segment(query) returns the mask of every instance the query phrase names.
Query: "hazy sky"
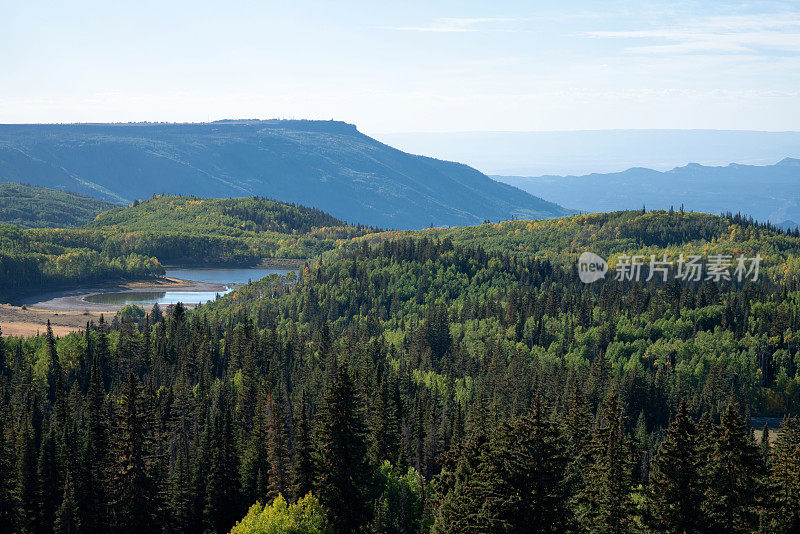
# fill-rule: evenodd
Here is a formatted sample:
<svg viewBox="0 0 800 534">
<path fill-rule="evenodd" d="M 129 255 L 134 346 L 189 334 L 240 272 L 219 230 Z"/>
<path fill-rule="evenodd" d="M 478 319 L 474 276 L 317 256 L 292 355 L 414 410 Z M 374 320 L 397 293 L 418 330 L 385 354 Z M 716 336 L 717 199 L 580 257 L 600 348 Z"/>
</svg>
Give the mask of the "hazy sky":
<svg viewBox="0 0 800 534">
<path fill-rule="evenodd" d="M 800 130 L 800 2 L 635 2 L 595 1 L 394 2 L 372 1 L 150 2 L 0 0 L 0 122 L 202 121 L 226 118 L 333 118 L 355 123 L 365 132 L 497 130 L 557 130 L 627 128 L 695 128 Z"/>
</svg>

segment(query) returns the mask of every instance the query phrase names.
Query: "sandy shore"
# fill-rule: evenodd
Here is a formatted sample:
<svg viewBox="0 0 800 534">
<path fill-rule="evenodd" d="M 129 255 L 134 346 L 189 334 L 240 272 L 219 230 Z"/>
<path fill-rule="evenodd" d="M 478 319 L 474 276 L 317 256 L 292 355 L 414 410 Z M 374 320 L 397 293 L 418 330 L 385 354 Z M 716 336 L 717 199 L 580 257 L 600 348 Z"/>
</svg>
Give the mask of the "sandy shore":
<svg viewBox="0 0 800 534">
<path fill-rule="evenodd" d="M 86 301 L 85 297 L 96 294 L 118 292 L 122 291 L 131 292 L 150 292 L 162 290 L 167 290 L 176 292 L 195 291 L 224 292 L 227 287 L 222 284 L 188 281 L 171 278 L 161 278 L 151 281 L 99 286 L 94 288 L 84 288 L 77 290 L 66 290 L 43 294 L 22 299 L 19 304 L 33 308 L 62 311 L 115 311 L 121 309 L 122 305 L 95 303 Z"/>
<path fill-rule="evenodd" d="M 101 314 L 105 314 L 109 320 L 123 305 L 103 304 L 87 302 L 84 297 L 95 294 L 125 291 L 137 292 L 168 291 L 200 291 L 221 292 L 225 291 L 225 286 L 221 284 L 188 281 L 172 278 L 161 277 L 150 280 L 117 284 L 105 284 L 77 290 L 60 290 L 18 299 L 14 305 L 0 303 L 0 325 L 4 336 L 30 336 L 45 331 L 47 320 L 50 320 L 54 333 L 59 336 L 85 328 L 86 322 L 92 320 L 97 322 Z"/>
</svg>

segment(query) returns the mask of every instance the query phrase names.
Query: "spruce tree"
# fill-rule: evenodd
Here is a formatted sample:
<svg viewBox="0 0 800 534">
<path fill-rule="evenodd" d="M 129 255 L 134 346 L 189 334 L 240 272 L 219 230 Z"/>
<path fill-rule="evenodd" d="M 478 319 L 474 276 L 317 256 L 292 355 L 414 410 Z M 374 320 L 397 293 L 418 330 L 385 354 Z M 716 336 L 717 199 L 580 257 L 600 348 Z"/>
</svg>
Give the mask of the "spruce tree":
<svg viewBox="0 0 800 534">
<path fill-rule="evenodd" d="M 268 419 L 267 436 L 267 448 L 269 471 L 269 498 L 273 499 L 280 495 L 286 496 L 290 487 L 290 464 L 286 439 L 286 430 L 283 421 L 283 410 L 281 404 L 272 395 L 268 395 L 266 409 Z"/>
<path fill-rule="evenodd" d="M 198 445 L 194 464 L 192 468 L 191 491 L 190 495 L 191 499 L 191 520 L 188 531 L 192 532 L 200 532 L 205 530 L 204 511 L 207 500 L 208 468 L 210 462 L 211 450 L 212 446 L 211 441 L 211 435 L 210 418 L 207 413 L 204 418 L 203 431 Z"/>
<path fill-rule="evenodd" d="M 175 443 L 175 458 L 169 478 L 169 486 L 168 505 L 172 531 L 187 534 L 192 532 L 193 520 L 193 507 L 190 463 L 191 459 L 189 455 L 189 443 L 185 436 L 179 434 Z"/>
<path fill-rule="evenodd" d="M 56 404 L 57 391 L 60 383 L 63 387 L 63 376 L 62 369 L 56 346 L 56 342 L 49 319 L 47 323 L 46 337 L 47 355 L 48 366 L 47 371 L 47 400 L 49 404 L 54 405 Z"/>
<path fill-rule="evenodd" d="M 9 377 L 11 369 L 8 364 L 8 361 L 6 348 L 2 333 L 2 328 L 0 328 L 0 376 L 5 377 Z"/>
<path fill-rule="evenodd" d="M 395 404 L 390 400 L 388 385 L 388 381 L 385 377 L 381 382 L 372 407 L 371 428 L 372 439 L 370 445 L 370 456 L 374 465 L 380 465 L 385 460 L 393 460 L 397 458 L 399 447 L 399 428 Z"/>
<path fill-rule="evenodd" d="M 103 390 L 107 392 L 110 390 L 113 379 L 111 365 L 110 350 L 106 327 L 103 316 L 101 314 L 97 329 L 97 341 L 94 355 L 97 359 L 102 380 Z"/>
<path fill-rule="evenodd" d="M 5 421 L 4 414 L 0 414 L 0 532 L 12 532 L 16 523 L 16 503 L 14 493 L 14 476 L 13 467 L 11 461 L 13 457 L 13 447 L 8 444 L 5 429 Z M 0 335 L 0 346 L 2 346 L 3 341 Z"/>
<path fill-rule="evenodd" d="M 446 466 L 433 482 L 434 491 L 439 502 L 431 532 L 437 534 L 484 533 L 480 518 L 480 512 L 483 502 L 480 487 L 477 483 L 477 477 L 480 470 L 483 457 L 489 447 L 487 438 L 483 432 L 477 431 L 467 439 L 454 469 Z"/>
<path fill-rule="evenodd" d="M 83 529 L 88 532 L 99 532 L 103 527 L 103 519 L 106 515 L 106 503 L 104 467 L 107 461 L 108 447 L 108 424 L 105 411 L 105 394 L 99 352 L 92 351 L 93 356 L 91 364 L 89 384 L 86 401 L 86 443 L 83 453 L 83 469 L 86 474 L 87 480 L 85 495 L 87 513 L 82 525 Z"/>
<path fill-rule="evenodd" d="M 776 444 L 772 464 L 771 475 L 772 489 L 776 506 L 773 515 L 775 532 L 784 533 L 800 532 L 800 475 L 800 420 L 795 417 L 788 417 L 783 420 Z"/>
<path fill-rule="evenodd" d="M 243 514 L 247 505 L 240 500 L 239 459 L 232 423 L 232 412 L 228 398 L 229 394 L 226 386 L 222 383 L 217 389 L 213 406 L 208 439 L 205 445 L 209 451 L 209 460 L 203 514 L 206 527 L 214 532 L 227 532 Z"/>
<path fill-rule="evenodd" d="M 62 499 L 56 514 L 54 528 L 54 532 L 75 533 L 88 530 L 83 528 L 84 522 L 92 512 L 88 508 L 86 494 L 89 483 L 85 476 L 85 472 L 82 468 L 79 457 L 80 451 L 74 447 L 79 442 L 77 426 L 71 419 L 64 432 L 61 445 L 64 474 L 64 487 Z"/>
<path fill-rule="evenodd" d="M 701 513 L 702 493 L 699 456 L 695 426 L 690 418 L 685 401 L 681 401 L 675 416 L 670 425 L 665 439 L 662 443 L 653 461 L 653 466 L 650 475 L 650 501 L 654 529 L 661 532 L 678 533 L 696 532 L 702 529 Z"/>
<path fill-rule="evenodd" d="M 121 390 L 116 424 L 113 431 L 110 453 L 110 486 L 109 491 L 111 499 L 109 506 L 113 521 L 113 531 L 126 533 L 147 532 L 154 531 L 158 526 L 158 519 L 160 511 L 159 493 L 150 468 L 150 457 L 151 440 L 148 431 L 152 424 L 147 414 L 141 388 L 135 374 L 131 372 Z"/>
<path fill-rule="evenodd" d="M 308 417 L 308 408 L 305 397 L 305 393 L 301 392 L 299 407 L 295 428 L 295 434 L 293 452 L 292 475 L 292 492 L 295 498 L 298 499 L 303 497 L 313 489 L 314 470 L 312 454 L 312 447 Z"/>
<path fill-rule="evenodd" d="M 592 423 L 592 416 L 589 404 L 584 394 L 582 385 L 579 380 L 573 378 L 569 394 L 567 410 L 562 419 L 563 437 L 566 443 L 568 462 L 566 469 L 566 474 L 572 502 L 581 493 L 584 485 L 583 474 L 587 471 L 590 458 L 588 445 L 591 439 Z"/>
<path fill-rule="evenodd" d="M 739 533 L 750 532 L 759 526 L 759 499 L 762 489 L 763 464 L 749 425 L 741 416 L 733 403 L 729 403 L 722 415 L 720 423 L 714 430 L 711 443 L 710 460 L 706 466 L 706 484 L 703 510 L 708 522 L 707 528 L 717 532 Z"/>
<path fill-rule="evenodd" d="M 16 445 L 16 464 L 15 468 L 16 480 L 16 488 L 15 492 L 18 506 L 17 519 L 21 532 L 32 532 L 35 526 L 38 507 L 37 489 L 36 460 L 31 425 L 30 414 L 25 413 L 17 432 Z"/>
<path fill-rule="evenodd" d="M 42 439 L 37 465 L 37 479 L 38 497 L 37 524 L 36 531 L 41 532 L 52 532 L 56 512 L 63 497 L 63 489 L 61 476 L 62 470 L 58 460 L 58 447 L 55 428 L 52 422 Z"/>
<path fill-rule="evenodd" d="M 571 522 L 568 506 L 568 489 L 566 475 L 567 460 L 558 428 L 545 416 L 545 408 L 537 401 L 530 415 L 521 417 L 503 425 L 498 429 L 482 459 L 476 479 L 479 497 L 482 501 L 477 517 L 477 526 L 484 525 L 489 532 L 523 532 L 556 533 L 568 530 Z"/>
<path fill-rule="evenodd" d="M 632 493 L 633 481 L 632 444 L 625 432 L 624 421 L 616 393 L 613 389 L 605 399 L 599 422 L 596 427 L 590 444 L 591 460 L 584 478 L 585 486 L 580 499 L 579 517 L 585 528 L 593 532 L 610 533 L 616 534 L 630 531 L 632 527 L 633 506 Z"/>
<path fill-rule="evenodd" d="M 270 466 L 268 452 L 268 418 L 266 396 L 266 388 L 260 388 L 255 408 L 253 426 L 242 457 L 241 468 L 241 490 L 243 498 L 250 504 L 258 501 L 266 504 L 268 502 L 270 479 Z"/>
<path fill-rule="evenodd" d="M 770 430 L 768 422 L 766 422 L 762 430 L 762 435 L 760 445 L 761 454 L 765 467 L 769 468 L 771 461 L 771 453 L 770 434 Z"/>
<path fill-rule="evenodd" d="M 81 525 L 79 507 L 79 502 L 75 483 L 71 474 L 68 471 L 65 476 L 64 493 L 61 503 L 56 513 L 53 531 L 58 534 L 76 534 L 81 532 Z"/>
<path fill-rule="evenodd" d="M 327 509 L 329 521 L 336 532 L 355 532 L 368 522 L 370 513 L 371 471 L 367 456 L 366 427 L 361 399 L 345 367 L 340 365 L 337 373 L 328 386 L 315 421 L 316 434 L 315 445 L 317 473 L 315 483 L 315 490 L 323 506 Z"/>
</svg>

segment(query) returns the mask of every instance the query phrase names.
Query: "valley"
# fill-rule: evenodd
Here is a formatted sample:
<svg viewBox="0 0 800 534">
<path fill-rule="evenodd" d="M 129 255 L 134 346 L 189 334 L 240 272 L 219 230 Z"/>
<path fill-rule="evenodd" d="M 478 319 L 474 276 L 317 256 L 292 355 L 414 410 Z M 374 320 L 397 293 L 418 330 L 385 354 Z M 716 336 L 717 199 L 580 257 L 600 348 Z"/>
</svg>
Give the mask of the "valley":
<svg viewBox="0 0 800 534">
<path fill-rule="evenodd" d="M 800 534 L 800 202 L 800 5 L 796 2 L 589 2 L 302 2 L 0 2 L 0 534 Z"/>
<path fill-rule="evenodd" d="M 168 491 L 185 491 L 194 479 L 208 479 L 194 495 L 214 498 L 208 484 L 228 484 L 236 498 L 221 506 L 220 533 L 248 512 L 244 504 L 259 501 L 268 493 L 293 496 L 296 507 L 319 495 L 330 521 L 345 524 L 384 520 L 370 510 L 375 499 L 387 499 L 395 476 L 410 488 L 398 506 L 416 509 L 406 524 L 451 525 L 448 510 L 474 506 L 450 477 L 470 461 L 479 472 L 463 484 L 516 484 L 516 474 L 495 473 L 491 465 L 502 455 L 533 455 L 538 461 L 519 460 L 523 472 L 546 460 L 556 497 L 545 511 L 553 524 L 574 520 L 591 505 L 569 504 L 606 484 L 591 477 L 607 469 L 607 451 L 630 451 L 619 457 L 619 499 L 628 499 L 634 487 L 653 487 L 669 459 L 661 451 L 676 439 L 676 419 L 701 417 L 696 425 L 711 425 L 709 450 L 691 446 L 686 454 L 714 476 L 735 466 L 723 462 L 722 447 L 735 447 L 738 454 L 771 455 L 753 439 L 752 421 L 766 422 L 758 435 L 775 450 L 776 463 L 797 430 L 786 416 L 800 409 L 795 333 L 800 327 L 800 236 L 738 215 L 721 216 L 677 210 L 630 210 L 539 220 L 513 220 L 469 226 L 399 231 L 349 225 L 321 211 L 259 198 L 216 199 L 176 196 L 156 196 L 102 213 L 86 225 L 70 229 L 4 229 L 2 276 L 12 277 L 9 266 L 60 281 L 54 294 L 43 297 L 30 284 L 0 308 L 1 353 L 14 355 L 5 368 L 15 384 L 37 381 L 16 390 L 45 399 L 50 384 L 56 384 L 52 402 L 62 402 L 61 381 L 78 393 L 88 376 L 90 391 L 125 395 L 143 379 L 148 402 L 167 403 L 170 398 L 195 400 L 210 417 L 203 430 L 166 431 L 172 438 L 152 441 L 153 453 L 168 455 L 169 444 L 184 432 L 197 444 L 178 453 L 176 461 L 196 461 L 191 472 L 172 470 Z M 760 257 L 758 276 L 737 279 L 730 265 L 726 276 L 680 281 L 679 257 L 697 257 L 710 273 L 714 258 Z M 583 284 L 574 270 L 579 254 L 589 249 L 608 262 L 609 276 L 592 284 Z M 147 258 L 148 271 L 122 270 L 83 283 L 95 265 L 66 260 L 84 256 L 124 267 L 135 257 Z M 669 258 L 664 282 L 649 281 L 647 260 L 642 262 L 642 277 L 616 275 L 634 258 Z M 186 514 L 186 524 L 207 524 L 205 512 L 181 509 L 157 496 L 157 509 Z M 168 429 L 174 416 L 200 422 L 179 403 L 162 405 L 172 415 L 158 415 L 157 425 Z M 240 442 L 213 422 L 232 417 L 250 437 Z M 329 493 L 341 483 L 356 502 L 341 508 Z M 226 474 L 203 468 L 199 458 L 208 453 L 219 466 L 237 466 Z M 362 492 L 374 475 L 386 477 L 378 498 Z M 261 461 L 283 470 L 259 483 Z M 114 446 L 103 446 L 110 466 L 121 459 Z M 511 446 L 505 441 L 521 434 L 535 441 Z M 743 475 L 753 485 L 764 476 L 754 469 Z M 153 465 L 143 469 L 154 477 L 171 469 Z M 658 510 L 657 500 L 648 496 L 643 506 Z M 650 521 L 632 508 L 625 517 Z M 543 405 L 552 406 L 561 416 L 544 415 Z M 177 258 L 196 267 L 169 267 Z M 701 520 L 718 521 L 708 507 Z M 582 482 L 570 482 L 566 475 L 571 469 Z M 357 452 L 339 457 L 337 447 Z M 440 497 L 422 498 L 423 489 Z M 337 467 L 320 471 L 325 461 Z"/>
</svg>

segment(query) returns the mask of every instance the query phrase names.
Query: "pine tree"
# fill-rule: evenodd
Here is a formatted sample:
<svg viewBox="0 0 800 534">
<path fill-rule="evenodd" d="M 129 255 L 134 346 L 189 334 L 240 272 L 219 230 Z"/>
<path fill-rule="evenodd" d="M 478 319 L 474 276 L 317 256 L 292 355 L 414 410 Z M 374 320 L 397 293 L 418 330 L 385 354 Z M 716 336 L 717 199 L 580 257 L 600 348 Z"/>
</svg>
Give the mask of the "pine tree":
<svg viewBox="0 0 800 534">
<path fill-rule="evenodd" d="M 311 446 L 312 448 L 308 416 L 308 407 L 306 401 L 304 392 L 301 392 L 299 407 L 295 430 L 292 471 L 292 493 L 297 500 L 305 495 L 313 489 L 314 470 Z"/>
<path fill-rule="evenodd" d="M 633 505 L 631 492 L 633 484 L 632 448 L 630 440 L 625 433 L 624 422 L 616 393 L 613 389 L 605 400 L 599 423 L 595 429 L 590 446 L 591 452 L 591 463 L 588 467 L 585 477 L 585 486 L 581 498 L 582 505 L 579 514 L 584 527 L 593 532 L 611 533 L 616 534 L 630 531 L 632 527 Z"/>
<path fill-rule="evenodd" d="M 16 523 L 16 502 L 14 496 L 14 475 L 11 460 L 13 457 L 12 448 L 6 441 L 5 422 L 4 415 L 0 413 L 0 527 L 0 532 L 12 532 Z M 0 335 L 0 347 L 4 344 Z"/>
<path fill-rule="evenodd" d="M 63 387 L 63 376 L 62 369 L 56 346 L 56 342 L 49 319 L 48 318 L 47 325 L 46 341 L 48 366 L 47 373 L 47 401 L 52 405 L 56 404 L 57 391 L 60 383 Z"/>
<path fill-rule="evenodd" d="M 33 532 L 36 521 L 38 507 L 37 503 L 38 499 L 36 493 L 37 478 L 36 471 L 36 460 L 31 425 L 30 414 L 25 413 L 17 433 L 16 450 L 16 495 L 18 503 L 17 523 L 20 527 L 20 532 Z"/>
<path fill-rule="evenodd" d="M 315 489 L 320 501 L 327 509 L 330 522 L 336 532 L 356 532 L 369 521 L 370 505 L 371 473 L 367 455 L 366 430 L 361 399 L 346 369 L 340 365 L 336 376 L 326 390 L 316 421 L 316 437 L 315 444 L 317 473 L 316 474 Z"/>
<path fill-rule="evenodd" d="M 268 395 L 266 410 L 269 423 L 267 429 L 267 447 L 269 471 L 269 497 L 273 499 L 280 495 L 287 495 L 290 487 L 290 465 L 286 440 L 286 431 L 283 421 L 283 410 L 280 402 L 276 401 L 273 395 Z"/>
<path fill-rule="evenodd" d="M 568 488 L 565 476 L 567 461 L 558 429 L 545 415 L 545 408 L 537 400 L 530 416 L 521 417 L 503 425 L 498 429 L 482 459 L 476 479 L 479 498 L 483 501 L 477 515 L 477 527 L 484 526 L 489 532 L 562 532 L 568 529 L 571 521 L 568 511 Z"/>
<path fill-rule="evenodd" d="M 113 530 L 117 532 L 130 533 L 154 531 L 158 526 L 158 519 L 160 510 L 159 495 L 150 466 L 149 453 L 151 440 L 148 431 L 152 424 L 149 420 L 142 393 L 142 389 L 135 374 L 131 372 L 121 390 L 117 421 L 114 429 L 110 457 L 111 464 L 109 489 L 111 500 L 109 508 L 113 517 Z"/>
<path fill-rule="evenodd" d="M 107 460 L 108 448 L 108 425 L 104 411 L 105 403 L 105 396 L 99 352 L 93 351 L 90 374 L 89 387 L 86 400 L 86 445 L 83 452 L 83 469 L 87 476 L 86 495 L 86 505 L 87 513 L 82 525 L 83 529 L 88 532 L 96 532 L 101 530 L 106 513 L 105 482 L 104 466 Z"/>
<path fill-rule="evenodd" d="M 61 478 L 62 471 L 58 461 L 58 456 L 56 432 L 52 422 L 42 439 L 37 465 L 38 491 L 37 532 L 52 532 L 56 512 L 63 497 L 63 488 Z"/>
<path fill-rule="evenodd" d="M 179 434 L 175 444 L 175 459 L 169 479 L 169 485 L 170 489 L 168 498 L 169 514 L 171 521 L 171 527 L 174 532 L 187 533 L 192 532 L 193 516 L 193 509 L 190 462 L 188 441 L 185 436 Z"/>
<path fill-rule="evenodd" d="M 773 514 L 774 518 L 774 532 L 785 533 L 800 532 L 800 478 L 798 474 L 800 470 L 800 419 L 793 417 L 788 417 L 783 420 L 776 444 L 772 463 L 771 478 L 776 506 Z"/>
<path fill-rule="evenodd" d="M 78 441 L 78 434 L 76 425 L 70 420 L 64 432 L 61 445 L 64 474 L 64 489 L 61 503 L 56 513 L 54 527 L 54 532 L 69 533 L 75 533 L 87 530 L 83 528 L 84 520 L 92 512 L 88 509 L 85 491 L 88 485 L 79 461 L 79 451 L 75 449 L 75 445 Z"/>
<path fill-rule="evenodd" d="M 750 532 L 759 526 L 759 497 L 761 493 L 763 465 L 750 428 L 731 402 L 722 415 L 720 424 L 714 429 L 710 454 L 710 460 L 707 464 L 705 498 L 703 504 L 703 509 L 708 521 L 708 528 L 717 532 L 739 533 Z"/>
<path fill-rule="evenodd" d="M 431 530 L 432 534 L 443 534 L 480 533 L 485 532 L 484 528 L 479 522 L 479 514 L 483 501 L 479 486 L 476 482 L 477 475 L 480 471 L 482 459 L 488 448 L 488 440 L 482 432 L 478 431 L 468 438 L 458 459 L 454 470 L 446 466 L 433 483 L 435 493 L 438 494 L 439 504 Z"/>
<path fill-rule="evenodd" d="M 214 400 L 208 438 L 205 445 L 209 450 L 209 459 L 207 481 L 205 491 L 205 506 L 203 512 L 206 527 L 214 532 L 227 532 L 244 512 L 247 504 L 240 502 L 239 457 L 233 432 L 231 408 L 228 399 L 228 392 L 225 385 L 219 385 Z"/>
<path fill-rule="evenodd" d="M 388 382 L 385 378 L 381 383 L 373 404 L 371 422 L 372 437 L 370 449 L 370 456 L 374 465 L 380 465 L 385 460 L 393 460 L 397 458 L 399 447 L 399 428 L 395 406 L 389 399 Z"/>
<path fill-rule="evenodd" d="M 53 531 L 59 534 L 76 534 L 81 532 L 81 525 L 78 507 L 79 503 L 75 484 L 70 473 L 68 471 L 65 477 L 64 494 L 60 505 L 56 513 Z"/>
<path fill-rule="evenodd" d="M 696 532 L 702 529 L 701 513 L 702 493 L 699 456 L 695 427 L 689 416 L 688 409 L 685 401 L 681 401 L 677 412 L 668 429 L 666 439 L 662 443 L 654 459 L 650 479 L 650 502 L 654 521 L 653 528 L 659 532 L 682 533 Z"/>
</svg>

